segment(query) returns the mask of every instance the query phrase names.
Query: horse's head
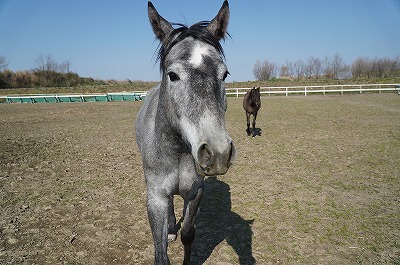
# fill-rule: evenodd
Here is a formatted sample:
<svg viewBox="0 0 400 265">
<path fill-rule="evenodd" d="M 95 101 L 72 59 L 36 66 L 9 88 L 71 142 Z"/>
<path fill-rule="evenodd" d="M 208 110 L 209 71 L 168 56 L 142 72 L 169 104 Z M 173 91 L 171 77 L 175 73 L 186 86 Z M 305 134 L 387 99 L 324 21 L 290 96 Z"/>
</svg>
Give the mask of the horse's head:
<svg viewBox="0 0 400 265">
<path fill-rule="evenodd" d="M 253 94 L 259 97 L 260 95 L 260 87 L 255 88 L 257 87 L 253 87 L 251 91 L 253 92 L 251 93 L 255 93 Z"/>
<path fill-rule="evenodd" d="M 257 107 L 258 110 L 261 106 L 260 91 L 260 87 L 253 87 L 250 91 L 250 95 L 252 103 L 253 104 Z"/>
<path fill-rule="evenodd" d="M 209 22 L 201 22 L 189 27 L 184 26 L 174 29 L 172 25 L 161 16 L 150 2 L 148 6 L 149 18 L 155 34 L 161 42 L 159 51 L 160 67 L 162 74 L 162 79 L 160 89 L 160 103 L 166 114 L 166 118 L 171 126 L 191 148 L 191 152 L 195 160 L 198 172 L 204 175 L 214 175 L 226 173 L 235 155 L 235 147 L 225 128 L 225 113 L 227 106 L 224 81 L 229 73 L 224 61 L 224 53 L 219 41 L 225 37 L 229 18 L 229 4 L 225 1 L 216 17 Z"/>
</svg>

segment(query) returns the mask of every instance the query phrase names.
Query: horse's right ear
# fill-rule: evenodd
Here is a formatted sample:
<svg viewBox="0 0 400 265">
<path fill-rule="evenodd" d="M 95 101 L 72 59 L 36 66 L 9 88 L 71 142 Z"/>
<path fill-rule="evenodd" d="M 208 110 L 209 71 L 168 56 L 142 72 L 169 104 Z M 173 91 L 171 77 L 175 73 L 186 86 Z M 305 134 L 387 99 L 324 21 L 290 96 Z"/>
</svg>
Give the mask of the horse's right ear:
<svg viewBox="0 0 400 265">
<path fill-rule="evenodd" d="M 148 5 L 148 15 L 150 22 L 150 23 L 157 38 L 161 41 L 162 41 L 168 36 L 170 32 L 174 30 L 174 29 L 170 23 L 161 16 L 159 14 L 152 3 L 149 0 Z"/>
</svg>

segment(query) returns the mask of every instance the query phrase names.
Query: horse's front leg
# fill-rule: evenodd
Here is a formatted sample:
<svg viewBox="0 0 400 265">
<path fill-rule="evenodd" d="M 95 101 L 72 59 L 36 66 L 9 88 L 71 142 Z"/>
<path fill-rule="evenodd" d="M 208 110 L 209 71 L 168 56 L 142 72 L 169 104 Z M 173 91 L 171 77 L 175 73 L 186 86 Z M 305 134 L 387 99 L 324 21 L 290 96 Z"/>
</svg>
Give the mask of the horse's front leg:
<svg viewBox="0 0 400 265">
<path fill-rule="evenodd" d="M 174 208 L 173 196 L 172 195 L 169 197 L 168 208 L 168 242 L 171 242 L 176 240 L 178 231 L 179 231 L 180 227 L 180 222 L 178 223 L 176 223 L 176 219 L 175 215 Z"/>
<path fill-rule="evenodd" d="M 148 217 L 152 232 L 153 236 L 155 252 L 155 259 L 154 264 L 170 265 L 170 263 L 167 255 L 168 237 L 168 211 L 169 201 L 168 197 L 162 195 L 156 194 L 154 190 L 147 190 L 147 209 Z"/>
<path fill-rule="evenodd" d="M 191 196 L 185 198 L 184 205 L 184 216 L 183 225 L 181 233 L 181 239 L 184 246 L 184 258 L 183 265 L 190 265 L 191 248 L 195 237 L 195 218 L 201 199 L 203 194 L 203 190 L 202 185 L 197 191 L 194 198 Z"/>
<path fill-rule="evenodd" d="M 255 128 L 256 124 L 257 112 L 256 110 L 253 114 L 253 120 L 252 124 L 253 128 L 253 136 L 255 136 L 256 130 L 256 126 Z"/>
<path fill-rule="evenodd" d="M 250 115 L 251 115 L 250 113 L 246 111 L 246 115 L 247 127 L 246 131 L 249 136 L 251 134 L 250 129 Z"/>
</svg>

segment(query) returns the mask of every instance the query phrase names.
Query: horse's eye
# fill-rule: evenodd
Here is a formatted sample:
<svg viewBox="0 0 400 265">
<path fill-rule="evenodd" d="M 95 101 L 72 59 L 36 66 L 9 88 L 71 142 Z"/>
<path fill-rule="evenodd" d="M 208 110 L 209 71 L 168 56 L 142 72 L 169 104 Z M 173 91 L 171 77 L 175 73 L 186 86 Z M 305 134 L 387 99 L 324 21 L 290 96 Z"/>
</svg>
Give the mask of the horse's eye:
<svg viewBox="0 0 400 265">
<path fill-rule="evenodd" d="M 228 72 L 230 71 L 226 71 L 224 74 L 223 78 L 224 82 L 225 80 L 230 73 Z"/>
<path fill-rule="evenodd" d="M 173 72 L 169 72 L 168 75 L 171 82 L 174 82 L 180 80 L 179 76 L 175 73 Z"/>
</svg>

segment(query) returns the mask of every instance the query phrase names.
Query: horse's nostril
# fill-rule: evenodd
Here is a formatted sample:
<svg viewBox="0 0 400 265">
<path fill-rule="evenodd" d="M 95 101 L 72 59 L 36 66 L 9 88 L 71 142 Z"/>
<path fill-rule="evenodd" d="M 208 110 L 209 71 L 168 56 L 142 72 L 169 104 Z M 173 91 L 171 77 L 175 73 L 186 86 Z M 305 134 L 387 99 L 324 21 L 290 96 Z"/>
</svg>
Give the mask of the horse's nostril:
<svg viewBox="0 0 400 265">
<path fill-rule="evenodd" d="M 236 151 L 235 146 L 233 142 L 231 142 L 230 145 L 230 150 L 229 154 L 228 167 L 230 166 L 235 159 L 236 157 Z"/>
<path fill-rule="evenodd" d="M 236 158 L 236 151 L 234 143 L 230 142 L 223 151 L 216 151 L 209 145 L 205 143 L 201 144 L 197 152 L 197 158 L 198 162 L 197 166 L 201 173 L 208 175 L 220 174 L 221 175 L 225 174 L 235 158 Z"/>
<path fill-rule="evenodd" d="M 212 162 L 212 152 L 209 148 L 207 144 L 202 144 L 198 150 L 198 156 L 199 164 L 205 169 L 209 168 L 211 166 Z"/>
</svg>

